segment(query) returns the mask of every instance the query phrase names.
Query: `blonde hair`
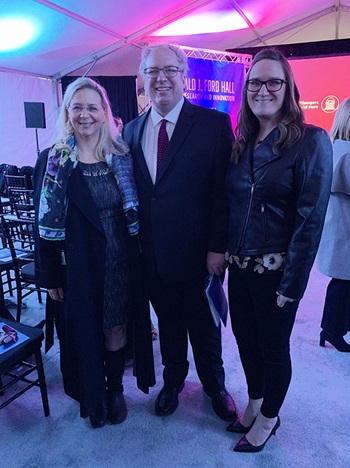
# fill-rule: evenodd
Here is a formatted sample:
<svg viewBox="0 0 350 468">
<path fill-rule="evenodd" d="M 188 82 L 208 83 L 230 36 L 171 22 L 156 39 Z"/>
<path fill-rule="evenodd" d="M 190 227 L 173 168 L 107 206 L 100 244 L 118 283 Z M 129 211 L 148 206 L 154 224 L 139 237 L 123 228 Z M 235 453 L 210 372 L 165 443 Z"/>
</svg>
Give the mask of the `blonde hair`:
<svg viewBox="0 0 350 468">
<path fill-rule="evenodd" d="M 330 133 L 331 139 L 333 142 L 337 139 L 345 140 L 350 141 L 350 98 L 347 98 L 340 104 L 336 112 L 332 127 Z"/>
<path fill-rule="evenodd" d="M 64 95 L 56 125 L 57 136 L 55 144 L 58 149 L 63 148 L 67 148 L 67 138 L 75 133 L 69 119 L 68 110 L 71 101 L 75 93 L 82 89 L 91 89 L 95 91 L 99 94 L 101 101 L 101 105 L 105 112 L 106 118 L 105 122 L 101 129 L 96 150 L 98 158 L 104 162 L 106 153 L 116 153 L 123 154 L 127 153 L 125 144 L 122 144 L 117 141 L 118 131 L 113 117 L 109 100 L 106 90 L 98 83 L 92 79 L 87 77 L 80 77 L 68 85 Z"/>
</svg>

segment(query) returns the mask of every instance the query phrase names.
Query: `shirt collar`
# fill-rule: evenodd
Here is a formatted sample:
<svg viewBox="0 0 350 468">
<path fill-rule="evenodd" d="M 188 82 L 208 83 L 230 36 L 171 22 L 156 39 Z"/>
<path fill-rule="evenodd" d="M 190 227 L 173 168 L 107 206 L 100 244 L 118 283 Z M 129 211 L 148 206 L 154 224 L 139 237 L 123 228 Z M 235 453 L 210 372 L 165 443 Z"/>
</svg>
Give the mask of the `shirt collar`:
<svg viewBox="0 0 350 468">
<path fill-rule="evenodd" d="M 161 120 L 165 119 L 175 125 L 177 121 L 182 108 L 184 102 L 184 98 L 182 97 L 176 106 L 165 116 L 164 117 L 157 113 L 157 112 L 152 105 L 151 112 L 151 120 L 153 124 L 154 127 L 159 124 Z"/>
</svg>

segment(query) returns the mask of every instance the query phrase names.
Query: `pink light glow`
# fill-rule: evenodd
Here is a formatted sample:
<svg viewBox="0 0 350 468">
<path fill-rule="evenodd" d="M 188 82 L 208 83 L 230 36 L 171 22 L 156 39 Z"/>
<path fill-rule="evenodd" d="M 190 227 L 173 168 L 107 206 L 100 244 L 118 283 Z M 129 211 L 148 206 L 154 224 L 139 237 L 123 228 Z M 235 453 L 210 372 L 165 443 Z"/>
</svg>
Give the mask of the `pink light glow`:
<svg viewBox="0 0 350 468">
<path fill-rule="evenodd" d="M 214 12 L 190 15 L 180 19 L 158 30 L 151 35 L 158 36 L 178 36 L 200 34 L 220 32 L 237 30 L 247 28 L 247 24 L 237 12 Z"/>
</svg>

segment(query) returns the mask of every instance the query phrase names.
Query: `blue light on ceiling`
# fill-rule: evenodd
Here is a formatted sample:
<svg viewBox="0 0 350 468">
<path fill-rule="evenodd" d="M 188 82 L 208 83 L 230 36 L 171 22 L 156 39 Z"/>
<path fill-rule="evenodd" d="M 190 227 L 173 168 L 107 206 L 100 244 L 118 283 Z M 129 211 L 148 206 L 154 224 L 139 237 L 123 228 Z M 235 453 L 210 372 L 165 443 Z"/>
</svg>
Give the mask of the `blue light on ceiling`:
<svg viewBox="0 0 350 468">
<path fill-rule="evenodd" d="M 25 19 L 17 18 L 0 18 L 0 52 L 12 51 L 23 47 L 29 44 L 34 38 L 36 34 L 36 27 L 34 23 Z"/>
</svg>

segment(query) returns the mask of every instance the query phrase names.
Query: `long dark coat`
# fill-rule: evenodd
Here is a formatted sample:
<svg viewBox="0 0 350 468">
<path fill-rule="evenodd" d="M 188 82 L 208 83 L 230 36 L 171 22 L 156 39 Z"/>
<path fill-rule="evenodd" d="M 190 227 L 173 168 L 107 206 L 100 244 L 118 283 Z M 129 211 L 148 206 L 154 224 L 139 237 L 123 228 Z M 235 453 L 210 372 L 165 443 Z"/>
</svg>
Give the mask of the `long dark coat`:
<svg viewBox="0 0 350 468">
<path fill-rule="evenodd" d="M 36 280 L 38 285 L 48 288 L 64 287 L 65 293 L 65 303 L 57 303 L 55 320 L 60 344 L 61 366 L 65 392 L 70 396 L 80 402 L 81 417 L 87 417 L 101 400 L 105 387 L 104 362 L 103 309 L 106 239 L 93 199 L 80 169 L 76 167 L 70 176 L 67 189 L 68 205 L 66 224 L 66 241 L 47 241 L 39 238 L 36 245 Z M 154 376 L 150 318 L 148 301 L 144 293 L 139 271 L 141 263 L 137 248 L 137 238 L 130 238 L 129 262 L 131 273 L 131 295 L 133 299 L 132 316 L 135 330 L 134 343 L 138 387 L 146 393 L 155 382 Z M 38 207 L 41 186 L 46 166 L 48 150 L 44 150 L 39 157 L 34 172 L 35 203 Z M 64 251 L 66 266 L 62 266 L 62 251 Z"/>
</svg>

